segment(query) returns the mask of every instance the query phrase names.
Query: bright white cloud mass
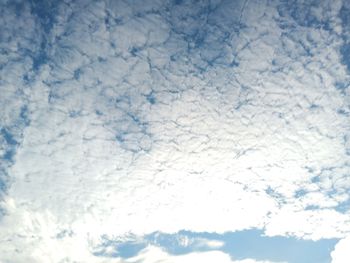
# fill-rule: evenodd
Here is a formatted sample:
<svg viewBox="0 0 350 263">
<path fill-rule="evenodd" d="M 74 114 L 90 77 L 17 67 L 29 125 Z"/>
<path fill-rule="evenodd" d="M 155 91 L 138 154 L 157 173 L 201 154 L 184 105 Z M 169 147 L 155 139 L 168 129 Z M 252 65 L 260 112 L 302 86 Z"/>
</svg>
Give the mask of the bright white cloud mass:
<svg viewBox="0 0 350 263">
<path fill-rule="evenodd" d="M 319 258 L 315 251 L 308 263 L 344 263 L 350 261 L 350 72 L 350 3 L 345 0 L 304 1 L 300 0 L 174 0 L 107 0 L 101 1 L 73 0 L 0 0 L 0 215 L 0 263 L 122 262 L 165 263 L 200 262 L 239 263 L 296 262 L 289 258 L 278 260 L 263 255 L 261 261 L 254 253 L 244 258 L 235 258 L 235 251 L 222 250 L 227 241 L 178 235 L 181 230 L 191 233 L 214 233 L 218 235 L 250 229 L 262 230 L 266 237 L 278 236 L 313 242 L 331 239 L 339 241 L 326 259 Z M 170 243 L 166 246 L 146 238 L 160 233 L 177 235 L 179 245 L 192 247 L 185 253 L 171 253 Z M 135 244 L 133 253 L 127 256 L 128 250 L 119 248 L 127 244 Z"/>
</svg>

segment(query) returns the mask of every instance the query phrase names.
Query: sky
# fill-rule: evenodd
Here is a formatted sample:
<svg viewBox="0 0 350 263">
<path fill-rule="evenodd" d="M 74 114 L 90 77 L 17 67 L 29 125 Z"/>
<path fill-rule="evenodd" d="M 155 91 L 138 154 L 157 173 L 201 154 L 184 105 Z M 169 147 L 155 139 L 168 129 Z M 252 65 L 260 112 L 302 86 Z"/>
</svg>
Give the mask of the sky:
<svg viewBox="0 0 350 263">
<path fill-rule="evenodd" d="M 350 2 L 344 0 L 100 0 L 0 0 L 0 263 L 84 263 L 184 263 L 189 262 L 252 263 L 349 263 L 350 256 Z"/>
</svg>

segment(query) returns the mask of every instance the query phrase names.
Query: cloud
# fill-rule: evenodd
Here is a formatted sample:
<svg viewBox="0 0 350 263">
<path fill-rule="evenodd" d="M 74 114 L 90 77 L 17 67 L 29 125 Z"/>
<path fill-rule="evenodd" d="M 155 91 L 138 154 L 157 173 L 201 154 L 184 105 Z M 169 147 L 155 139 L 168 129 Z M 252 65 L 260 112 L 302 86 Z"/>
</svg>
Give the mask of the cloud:
<svg viewBox="0 0 350 263">
<path fill-rule="evenodd" d="M 209 240 L 204 238 L 200 238 L 195 240 L 194 239 L 195 247 L 201 248 L 203 247 L 205 248 L 218 249 L 224 245 L 224 242 L 217 240 Z"/>
<path fill-rule="evenodd" d="M 350 237 L 346 237 L 338 242 L 335 247 L 331 254 L 332 258 L 332 263 L 344 263 L 348 262 L 350 255 L 349 253 Z"/>
<path fill-rule="evenodd" d="M 157 231 L 172 233 L 185 229 L 197 232 L 224 232 L 254 228 L 265 229 L 268 235 L 287 235 L 316 240 L 324 238 L 343 237 L 349 233 L 349 210 L 341 211 L 337 208 L 349 202 L 349 104 L 348 73 L 340 50 L 347 42 L 340 34 L 344 27 L 339 16 L 341 2 L 331 6 L 328 0 L 320 7 L 259 1 L 179 2 L 148 1 L 141 4 L 131 4 L 121 1 L 77 1 L 73 3 L 62 1 L 43 10 L 24 1 L 6 2 L 1 9 L 3 60 L 0 103 L 5 106 L 0 115 L 1 127 L 1 179 L 8 188 L 1 203 L 5 214 L 0 225 L 0 260 L 43 262 L 45 258 L 54 262 L 61 260 L 88 260 L 95 248 L 100 246 L 102 235 L 122 236 L 129 232 L 140 236 Z M 223 260 L 231 260 L 219 252 L 212 252 Z"/>
</svg>

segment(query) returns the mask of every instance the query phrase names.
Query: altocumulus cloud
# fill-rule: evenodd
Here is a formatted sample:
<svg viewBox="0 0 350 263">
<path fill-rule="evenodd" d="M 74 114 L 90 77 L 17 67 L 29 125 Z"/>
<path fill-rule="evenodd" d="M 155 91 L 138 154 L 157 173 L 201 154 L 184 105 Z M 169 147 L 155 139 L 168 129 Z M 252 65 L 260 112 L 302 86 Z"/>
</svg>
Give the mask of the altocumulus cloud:
<svg viewBox="0 0 350 263">
<path fill-rule="evenodd" d="M 350 5 L 345 1 L 238 1 L 135 1 L 48 1 L 1 1 L 0 30 L 0 126 L 0 187 L 1 191 L 0 260 L 4 262 L 106 262 L 120 259 L 100 256 L 96 252 L 105 238 L 120 239 L 130 234 L 140 238 L 154 232 L 175 233 L 181 230 L 222 233 L 254 228 L 263 229 L 267 236 L 289 236 L 306 239 L 342 238 L 332 255 L 334 263 L 343 262 L 349 255 L 344 248 L 348 242 L 350 230 L 350 123 L 349 58 L 350 42 Z M 151 245 L 135 256 L 135 262 L 183 262 L 212 257 L 212 262 L 256 262 L 252 259 L 236 261 L 223 252 L 214 251 L 173 256 Z"/>
</svg>

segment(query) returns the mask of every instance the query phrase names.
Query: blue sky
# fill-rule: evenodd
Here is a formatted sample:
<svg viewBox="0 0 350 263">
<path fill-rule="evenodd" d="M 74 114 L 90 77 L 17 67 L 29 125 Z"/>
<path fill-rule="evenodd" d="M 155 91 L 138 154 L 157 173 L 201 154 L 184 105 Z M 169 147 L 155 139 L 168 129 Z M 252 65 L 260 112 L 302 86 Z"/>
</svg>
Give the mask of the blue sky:
<svg viewBox="0 0 350 263">
<path fill-rule="evenodd" d="M 0 206 L 0 262 L 114 262 L 129 263 L 176 262 L 269 263 L 278 262 L 343 263 L 350 257 L 346 249 L 350 244 L 350 92 L 349 87 L 350 53 L 350 5 L 346 0 L 296 1 L 272 0 L 130 1 L 124 0 L 102 1 L 2 0 L 0 4 Z"/>
<path fill-rule="evenodd" d="M 253 229 L 221 234 L 215 233 L 196 233 L 188 231 L 182 231 L 172 234 L 168 234 L 156 232 L 143 237 L 140 239 L 130 236 L 128 241 L 120 242 L 104 237 L 104 241 L 102 245 L 95 255 L 111 257 L 120 257 L 126 259 L 134 257 L 150 244 L 160 247 L 172 255 L 185 255 L 195 251 L 205 252 L 206 251 L 219 250 L 230 255 L 233 259 L 243 260 L 249 258 L 253 258 L 257 260 L 270 260 L 274 262 L 304 263 L 311 262 L 330 262 L 331 258 L 330 254 L 339 239 L 326 239 L 315 241 L 298 239 L 291 237 L 285 237 L 279 236 L 269 237 L 265 236 L 263 231 Z M 219 248 L 209 246 L 204 241 L 209 241 L 211 240 L 223 244 Z M 114 250 L 109 252 L 104 248 L 112 246 Z"/>
<path fill-rule="evenodd" d="M 170 253 L 175 255 L 179 255 L 189 253 L 193 251 L 208 251 L 218 249 L 205 246 L 204 244 L 200 245 L 196 241 L 201 239 L 221 241 L 224 245 L 219 249 L 228 254 L 233 258 L 243 260 L 241 259 L 252 258 L 259 260 L 269 260 L 278 262 L 283 261 L 292 263 L 313 262 L 330 262 L 331 259 L 330 254 L 338 240 L 336 239 L 326 239 L 318 241 L 306 240 L 302 240 L 290 237 L 274 236 L 276 237 L 266 237 L 262 230 L 252 230 L 246 230 L 230 233 L 219 234 L 215 233 L 195 233 L 187 231 L 182 231 L 175 234 L 170 234 L 154 233 L 145 237 L 144 244 L 150 243 L 159 245 Z M 124 257 L 134 256 L 141 248 L 140 244 L 130 243 L 128 247 L 122 247 L 120 253 L 125 253 Z M 180 242 L 186 237 L 191 240 L 186 247 Z M 127 251 L 129 247 L 130 251 Z"/>
</svg>

